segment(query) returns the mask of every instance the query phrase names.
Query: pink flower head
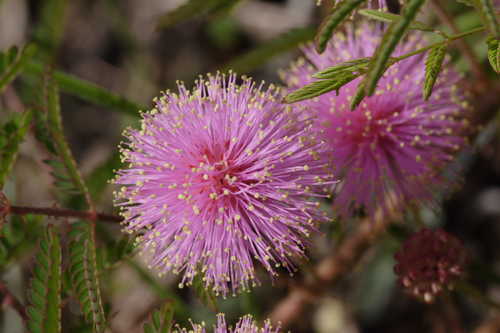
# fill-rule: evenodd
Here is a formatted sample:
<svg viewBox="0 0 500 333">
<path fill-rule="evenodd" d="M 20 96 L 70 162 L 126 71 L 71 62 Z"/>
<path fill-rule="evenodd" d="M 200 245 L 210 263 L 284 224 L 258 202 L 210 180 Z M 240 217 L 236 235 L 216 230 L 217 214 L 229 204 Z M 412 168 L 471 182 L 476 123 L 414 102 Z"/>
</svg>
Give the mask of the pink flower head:
<svg viewBox="0 0 500 333">
<path fill-rule="evenodd" d="M 217 324 L 214 326 L 213 333 L 280 333 L 280 326 L 273 328 L 269 320 L 266 320 L 263 327 L 259 327 L 256 321 L 254 321 L 251 315 L 247 315 L 240 318 L 240 319 L 234 328 L 230 327 L 228 329 L 225 319 L 224 314 L 217 314 Z M 193 324 L 192 325 L 192 329 L 189 330 L 184 328 L 177 328 L 173 333 L 186 333 L 190 332 L 195 333 L 206 333 L 205 325 Z"/>
<path fill-rule="evenodd" d="M 129 167 L 119 172 L 116 183 L 124 185 L 116 196 L 123 209 L 126 231 L 139 233 L 138 241 L 152 257 L 151 264 L 161 272 L 183 273 L 181 286 L 191 284 L 194 276 L 201 273 L 206 287 L 211 286 L 217 294 L 243 290 L 256 283 L 254 260 L 259 261 L 272 276 L 277 274 L 277 267 L 283 266 L 291 272 L 293 268 L 292 257 L 304 256 L 304 241 L 315 228 L 316 223 L 327 219 L 318 208 L 319 203 L 304 197 L 323 196 L 333 181 L 323 142 L 318 139 L 313 122 L 297 108 L 281 105 L 279 90 L 272 86 L 266 90 L 247 79 L 238 87 L 235 76 L 210 76 L 206 79 L 200 79 L 192 92 L 179 83 L 179 94 L 167 92 L 156 101 L 156 108 L 143 115 L 141 130 L 130 129 L 126 132 L 129 142 L 122 150 L 123 158 Z"/>
<path fill-rule="evenodd" d="M 399 281 L 409 292 L 427 302 L 432 302 L 435 296 L 441 292 L 444 288 L 451 287 L 455 281 L 461 277 L 466 261 L 466 253 L 462 242 L 450 234 L 440 229 L 436 230 L 427 229 L 423 229 L 413 235 L 405 241 L 401 249 L 395 255 L 396 262 L 395 271 L 399 277 Z"/>
<path fill-rule="evenodd" d="M 374 216 L 376 208 L 380 206 L 385 214 L 390 209 L 412 203 L 429 203 L 433 200 L 435 191 L 449 186 L 441 171 L 448 165 L 455 155 L 466 143 L 464 135 L 468 122 L 466 118 L 469 108 L 457 86 L 459 75 L 446 64 L 437 81 L 430 99 L 426 102 L 422 95 L 422 86 L 425 76 L 424 56 L 418 55 L 403 60 L 391 66 L 379 82 L 376 93 L 370 97 L 366 97 L 355 110 L 350 111 L 350 103 L 362 78 L 358 78 L 342 87 L 338 93 L 333 91 L 312 99 L 299 102 L 317 116 L 317 126 L 323 129 L 322 138 L 329 143 L 333 156 L 334 173 L 344 179 L 337 186 L 333 205 L 341 216 L 349 216 L 361 208 L 370 216 Z M 325 52 L 319 56 L 311 45 L 305 47 L 303 51 L 310 64 L 300 59 L 289 71 L 283 73 L 283 77 L 291 91 L 312 82 L 311 75 L 318 71 L 349 60 L 371 56 L 379 41 L 380 32 L 371 25 L 363 24 L 358 31 L 349 27 L 346 34 L 336 34 L 329 43 Z M 413 35 L 400 46 L 395 55 L 400 55 L 420 47 L 420 40 Z"/>
</svg>

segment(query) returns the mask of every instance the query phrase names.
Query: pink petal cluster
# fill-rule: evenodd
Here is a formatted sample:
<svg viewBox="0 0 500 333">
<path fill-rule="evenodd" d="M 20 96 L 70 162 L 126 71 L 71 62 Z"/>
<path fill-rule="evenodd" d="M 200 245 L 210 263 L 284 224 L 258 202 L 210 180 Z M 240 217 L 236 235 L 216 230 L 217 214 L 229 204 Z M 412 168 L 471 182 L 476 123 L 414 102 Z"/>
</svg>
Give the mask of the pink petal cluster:
<svg viewBox="0 0 500 333">
<path fill-rule="evenodd" d="M 395 271 L 399 278 L 399 282 L 411 293 L 417 297 L 427 302 L 432 302 L 436 295 L 440 293 L 443 289 L 451 287 L 456 280 L 460 278 L 463 272 L 466 261 L 466 251 L 461 241 L 452 235 L 440 229 L 435 230 L 427 229 L 423 229 L 413 235 L 405 241 L 401 249 L 395 255 L 396 262 Z"/>
<path fill-rule="evenodd" d="M 213 333 L 277 333 L 281 332 L 280 326 L 273 328 L 269 320 L 266 320 L 263 327 L 259 327 L 256 321 L 254 321 L 252 316 L 250 315 L 243 316 L 234 327 L 229 327 L 228 329 L 225 319 L 224 314 L 217 314 L 217 324 L 214 326 Z M 177 333 L 186 333 L 190 332 L 195 333 L 206 333 L 205 325 L 196 324 L 192 323 L 192 329 L 178 328 L 172 332 Z"/>
<path fill-rule="evenodd" d="M 362 78 L 356 79 L 341 88 L 338 94 L 334 91 L 299 103 L 317 117 L 317 127 L 323 129 L 322 136 L 328 143 L 333 154 L 334 173 L 344 180 L 337 185 L 334 207 L 342 217 L 350 216 L 360 210 L 372 217 L 379 206 L 385 214 L 390 209 L 416 203 L 432 203 L 437 191 L 450 186 L 442 172 L 466 143 L 464 135 L 468 126 L 469 106 L 457 85 L 460 77 L 446 63 L 437 81 L 430 99 L 425 101 L 422 94 L 422 86 L 425 76 L 424 55 L 417 55 L 401 61 L 391 66 L 379 82 L 375 95 L 366 98 L 354 111 L 350 111 L 350 103 Z M 357 30 L 349 27 L 345 34 L 339 33 L 334 36 L 323 54 L 317 54 L 313 46 L 308 44 L 303 50 L 307 60 L 301 59 L 282 75 L 291 92 L 313 81 L 312 75 L 318 71 L 346 61 L 371 56 L 379 42 L 381 33 L 374 25 L 362 24 Z M 419 35 L 412 33 L 407 41 L 398 48 L 394 55 L 400 55 L 422 47 Z"/>
<path fill-rule="evenodd" d="M 167 92 L 156 101 L 156 108 L 144 114 L 140 130 L 130 129 L 125 133 L 129 141 L 122 148 L 123 159 L 129 167 L 119 172 L 115 183 L 125 185 L 115 194 L 125 220 L 125 231 L 138 234 L 138 242 L 151 258 L 151 266 L 162 272 L 182 273 L 181 286 L 191 284 L 197 273 L 202 275 L 205 286 L 225 296 L 229 292 L 245 290 L 256 283 L 254 261 L 258 261 L 272 275 L 276 275 L 280 267 L 293 272 L 293 258 L 304 256 L 304 241 L 316 227 L 316 223 L 328 220 L 311 197 L 324 197 L 333 181 L 326 148 L 314 128 L 314 122 L 300 110 L 280 103 L 282 97 L 278 89 L 272 86 L 265 90 L 247 78 L 238 86 L 236 76 L 210 76 L 206 79 L 200 79 L 192 92 L 180 84 L 178 93 Z"/>
</svg>

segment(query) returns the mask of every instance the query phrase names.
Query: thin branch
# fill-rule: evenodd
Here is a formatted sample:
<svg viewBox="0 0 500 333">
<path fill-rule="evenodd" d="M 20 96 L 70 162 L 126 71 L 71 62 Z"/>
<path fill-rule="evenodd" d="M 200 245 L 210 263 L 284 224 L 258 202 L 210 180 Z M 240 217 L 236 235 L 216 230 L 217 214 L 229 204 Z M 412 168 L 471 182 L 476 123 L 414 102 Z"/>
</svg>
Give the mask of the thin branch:
<svg viewBox="0 0 500 333">
<path fill-rule="evenodd" d="M 7 214 L 24 215 L 30 214 L 39 215 L 43 215 L 55 217 L 71 217 L 84 219 L 89 220 L 93 220 L 94 218 L 97 220 L 107 222 L 113 222 L 118 223 L 123 221 L 123 218 L 121 216 L 109 214 L 101 213 L 97 213 L 90 211 L 80 211 L 60 208 L 38 207 L 14 206 L 8 206 L 7 210 Z"/>
<path fill-rule="evenodd" d="M 377 239 L 385 232 L 386 228 L 395 218 L 395 215 L 391 218 L 387 216 L 383 216 L 380 210 L 373 221 L 367 218 L 360 222 L 359 228 L 335 250 L 334 254 L 322 260 L 316 267 L 314 271 L 315 275 L 315 280 L 304 282 L 298 287 L 294 287 L 284 299 L 279 302 L 269 316 L 272 321 L 276 323 L 280 321 L 283 327 L 290 326 L 293 322 L 301 317 L 301 315 L 308 305 L 312 304 L 320 298 L 324 290 L 328 288 L 353 267 L 367 251 L 373 242 Z"/>
<path fill-rule="evenodd" d="M 5 307 L 12 307 L 19 315 L 23 320 L 25 323 L 28 319 L 24 305 L 9 291 L 6 285 L 2 282 L 0 282 L 0 295 L 3 295 L 1 302 L 2 308 Z"/>
</svg>

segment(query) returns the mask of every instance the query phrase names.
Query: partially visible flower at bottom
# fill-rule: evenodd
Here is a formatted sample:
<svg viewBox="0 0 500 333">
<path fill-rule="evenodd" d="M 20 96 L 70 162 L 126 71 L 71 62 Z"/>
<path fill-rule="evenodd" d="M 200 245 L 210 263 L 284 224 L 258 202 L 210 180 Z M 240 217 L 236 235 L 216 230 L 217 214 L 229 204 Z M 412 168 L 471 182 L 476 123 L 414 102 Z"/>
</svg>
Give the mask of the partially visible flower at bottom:
<svg viewBox="0 0 500 333">
<path fill-rule="evenodd" d="M 445 288 L 451 288 L 456 281 L 462 276 L 466 260 L 466 251 L 461 241 L 452 235 L 441 229 L 433 230 L 425 228 L 414 234 L 404 242 L 403 246 L 395 256 L 396 261 L 395 272 L 399 276 L 399 281 L 410 293 L 428 303 L 431 303 L 438 294 Z"/>
<path fill-rule="evenodd" d="M 224 314 L 221 313 L 217 315 L 217 324 L 214 326 L 213 333 L 277 333 L 281 332 L 280 327 L 281 326 L 273 327 L 268 319 L 266 320 L 263 327 L 259 327 L 256 321 L 254 321 L 252 315 L 246 315 L 240 318 L 235 327 L 229 327 L 228 329 L 225 319 Z M 204 324 L 197 324 L 193 323 L 191 329 L 182 328 L 178 328 L 174 329 L 173 333 L 206 333 L 206 330 Z"/>
</svg>

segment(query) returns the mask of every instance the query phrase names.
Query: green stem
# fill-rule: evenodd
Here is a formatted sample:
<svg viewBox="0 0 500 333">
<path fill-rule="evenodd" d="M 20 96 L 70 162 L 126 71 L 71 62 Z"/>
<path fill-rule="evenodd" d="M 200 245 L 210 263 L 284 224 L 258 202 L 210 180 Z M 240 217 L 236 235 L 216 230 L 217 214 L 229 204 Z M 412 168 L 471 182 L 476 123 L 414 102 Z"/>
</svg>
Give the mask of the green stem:
<svg viewBox="0 0 500 333">
<path fill-rule="evenodd" d="M 485 30 L 485 27 L 481 26 L 458 34 L 450 35 L 449 38 L 426 46 L 398 57 L 393 57 L 396 62 L 427 51 L 435 47 L 440 46 L 455 40 L 460 39 L 469 35 Z"/>
</svg>

